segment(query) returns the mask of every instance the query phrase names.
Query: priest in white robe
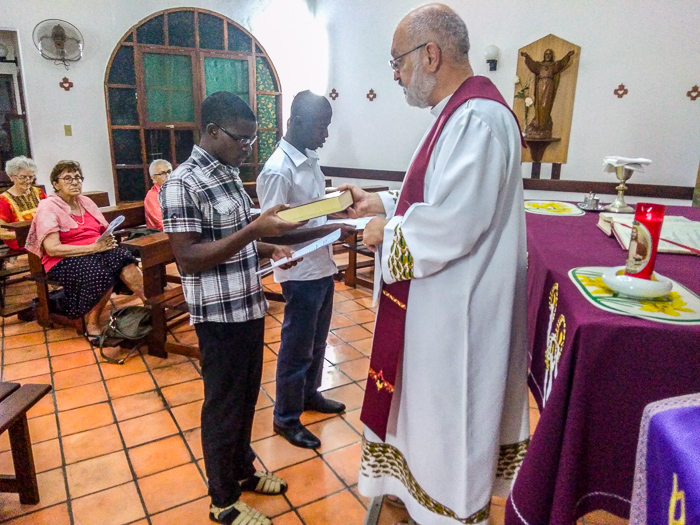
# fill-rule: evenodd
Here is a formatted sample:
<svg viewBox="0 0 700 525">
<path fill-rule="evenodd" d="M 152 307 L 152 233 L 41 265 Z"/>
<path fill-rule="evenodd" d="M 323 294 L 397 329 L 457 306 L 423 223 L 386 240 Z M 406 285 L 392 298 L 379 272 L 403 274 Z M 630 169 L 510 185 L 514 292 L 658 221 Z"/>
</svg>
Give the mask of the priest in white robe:
<svg viewBox="0 0 700 525">
<path fill-rule="evenodd" d="M 355 202 L 350 213 L 360 216 L 382 214 L 386 217 L 373 219 L 364 230 L 364 243 L 377 251 L 377 269 L 381 276 L 381 299 L 362 419 L 366 423 L 358 488 L 364 496 L 394 495 L 404 502 L 412 519 L 421 525 L 487 524 L 491 495 L 507 496 L 527 447 L 529 434 L 527 382 L 526 317 L 526 243 L 521 170 L 521 134 L 516 119 L 490 80 L 474 75 L 468 60 L 469 41 L 465 24 L 449 7 L 433 3 L 410 12 L 398 26 L 392 43 L 394 78 L 403 87 L 409 105 L 430 108 L 437 122 L 426 134 L 413 159 L 401 191 L 370 194 L 350 185 Z M 392 309 L 405 317 L 402 325 L 381 316 Z M 398 355 L 391 349 L 392 339 L 399 339 Z"/>
</svg>

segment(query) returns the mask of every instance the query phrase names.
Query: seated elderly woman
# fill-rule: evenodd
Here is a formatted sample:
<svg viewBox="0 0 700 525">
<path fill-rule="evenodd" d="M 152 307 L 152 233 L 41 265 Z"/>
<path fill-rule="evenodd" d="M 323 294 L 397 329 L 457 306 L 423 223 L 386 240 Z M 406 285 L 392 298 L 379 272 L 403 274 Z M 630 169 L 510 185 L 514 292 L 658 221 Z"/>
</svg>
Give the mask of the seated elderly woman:
<svg viewBox="0 0 700 525">
<path fill-rule="evenodd" d="M 146 195 L 144 201 L 144 206 L 146 222 L 148 228 L 163 230 L 162 211 L 158 196 L 161 187 L 167 178 L 172 172 L 172 164 L 168 161 L 163 159 L 159 159 L 152 162 L 149 167 L 149 171 L 153 186 Z"/>
<path fill-rule="evenodd" d="M 0 226 L 4 223 L 12 223 L 21 221 L 32 220 L 35 214 L 39 201 L 46 198 L 44 191 L 37 187 L 33 186 L 37 170 L 37 165 L 33 160 L 24 156 L 20 156 L 7 161 L 5 170 L 14 185 L 0 195 Z M 13 231 L 0 227 L 0 237 L 8 247 L 14 250 L 20 250 Z"/>
<path fill-rule="evenodd" d="M 72 319 L 85 318 L 88 339 L 92 339 L 101 333 L 100 316 L 113 290 L 118 292 L 125 285 L 145 302 L 142 274 L 136 264 L 136 260 L 130 252 L 116 246 L 116 240 L 111 236 L 98 242 L 108 223 L 93 201 L 81 194 L 83 178 L 82 169 L 77 161 L 60 161 L 53 169 L 49 178 L 56 192 L 40 203 L 28 235 L 26 249 L 40 257 L 49 278 L 59 282 L 65 291 L 65 314 Z"/>
</svg>

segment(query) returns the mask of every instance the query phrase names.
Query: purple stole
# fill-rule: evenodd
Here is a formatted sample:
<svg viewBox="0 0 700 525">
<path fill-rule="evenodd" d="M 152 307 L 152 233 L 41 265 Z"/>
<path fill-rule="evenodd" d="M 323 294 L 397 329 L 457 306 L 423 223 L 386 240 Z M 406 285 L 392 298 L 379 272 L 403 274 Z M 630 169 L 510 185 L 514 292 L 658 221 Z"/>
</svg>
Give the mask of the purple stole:
<svg viewBox="0 0 700 525">
<path fill-rule="evenodd" d="M 406 311 L 411 280 L 406 280 L 388 284 L 383 284 L 374 335 L 370 365 L 361 416 L 362 421 L 383 440 L 386 440 L 387 425 L 398 369 L 404 346 Z M 396 216 L 403 216 L 413 203 L 424 202 L 424 184 L 427 168 L 433 151 L 443 129 L 452 114 L 469 99 L 480 98 L 496 101 L 510 109 L 496 87 L 488 78 L 481 76 L 472 76 L 463 83 L 452 96 L 434 124 L 413 161 L 406 175 L 395 213 Z"/>
</svg>

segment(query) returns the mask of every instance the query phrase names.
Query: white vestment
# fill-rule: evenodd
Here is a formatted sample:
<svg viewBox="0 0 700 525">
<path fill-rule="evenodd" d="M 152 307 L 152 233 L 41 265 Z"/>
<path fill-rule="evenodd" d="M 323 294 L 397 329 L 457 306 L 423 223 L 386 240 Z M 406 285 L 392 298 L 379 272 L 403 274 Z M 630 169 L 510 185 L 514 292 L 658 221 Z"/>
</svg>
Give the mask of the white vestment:
<svg viewBox="0 0 700 525">
<path fill-rule="evenodd" d="M 459 523 L 486 523 L 491 495 L 507 496 L 527 446 L 529 433 L 527 381 L 526 284 L 526 243 L 521 166 L 521 141 L 515 119 L 506 107 L 489 99 L 471 99 L 457 109 L 446 123 L 430 159 L 425 178 L 424 202 L 411 205 L 403 217 L 394 215 L 396 195 L 381 194 L 389 219 L 380 251 L 381 275 L 386 283 L 412 278 L 407 308 L 404 350 L 393 397 L 385 443 L 366 428 L 358 489 L 365 497 L 392 494 L 404 500 L 412 518 L 421 525 L 455 525 Z M 439 103 L 431 112 L 437 117 L 450 97 Z M 375 388 L 370 379 L 366 388 Z"/>
</svg>

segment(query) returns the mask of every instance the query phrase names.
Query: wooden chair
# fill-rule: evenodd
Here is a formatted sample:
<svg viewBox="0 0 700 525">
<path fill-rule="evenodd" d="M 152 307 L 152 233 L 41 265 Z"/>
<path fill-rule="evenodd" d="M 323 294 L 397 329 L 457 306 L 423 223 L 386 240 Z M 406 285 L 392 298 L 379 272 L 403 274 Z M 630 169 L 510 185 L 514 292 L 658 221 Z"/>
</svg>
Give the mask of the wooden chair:
<svg viewBox="0 0 700 525">
<path fill-rule="evenodd" d="M 37 293 L 36 320 L 42 327 L 51 328 L 57 325 L 74 327 L 79 334 L 84 333 L 84 323 L 82 319 L 70 319 L 63 315 L 51 312 L 49 308 L 49 285 L 57 286 L 59 283 L 51 282 L 44 270 L 41 259 L 34 254 L 29 253 L 28 257 L 32 280 L 36 283 Z M 104 207 L 100 209 L 108 223 L 120 215 L 124 215 L 125 219 L 121 226 L 125 229 L 137 227 L 145 224 L 145 216 L 143 202 L 137 203 L 127 203 L 114 206 Z M 24 223 L 14 223 L 8 226 L 15 230 L 19 244 L 23 247 L 32 221 L 24 221 Z"/>
<path fill-rule="evenodd" d="M 52 389 L 51 385 L 28 384 L 21 386 L 16 383 L 2 383 L 0 385 L 0 434 L 8 429 L 15 473 L 13 476 L 5 475 L 0 476 L 0 492 L 6 492 L 19 493 L 20 504 L 31 505 L 38 504 L 40 500 L 27 418 L 27 411 L 33 407 L 38 401 Z"/>
</svg>

